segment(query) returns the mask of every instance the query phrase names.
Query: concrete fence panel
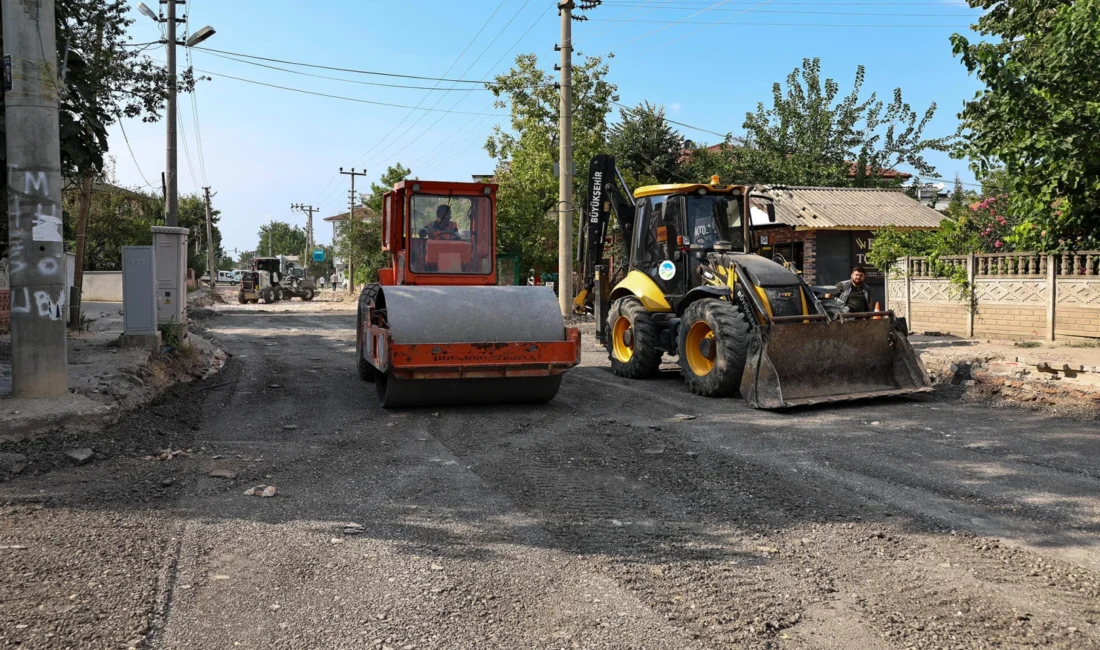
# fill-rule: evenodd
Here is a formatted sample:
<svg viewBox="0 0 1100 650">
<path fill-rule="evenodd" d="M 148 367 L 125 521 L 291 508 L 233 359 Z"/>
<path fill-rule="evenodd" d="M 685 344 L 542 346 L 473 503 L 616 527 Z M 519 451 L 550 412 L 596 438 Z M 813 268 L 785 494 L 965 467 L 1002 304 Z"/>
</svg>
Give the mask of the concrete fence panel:
<svg viewBox="0 0 1100 650">
<path fill-rule="evenodd" d="M 122 302 L 123 298 L 122 283 L 122 273 L 113 271 L 95 272 L 86 271 L 83 276 L 82 300 L 96 302 Z"/>
<path fill-rule="evenodd" d="M 922 257 L 903 258 L 887 275 L 888 307 L 900 316 L 906 316 L 912 331 L 1007 339 L 1100 338 L 1100 251 L 1050 255 L 1021 252 L 1000 254 L 985 254 L 941 258 L 938 262 Z M 971 287 L 970 304 L 965 292 L 944 275 L 954 274 L 963 269 Z"/>
</svg>

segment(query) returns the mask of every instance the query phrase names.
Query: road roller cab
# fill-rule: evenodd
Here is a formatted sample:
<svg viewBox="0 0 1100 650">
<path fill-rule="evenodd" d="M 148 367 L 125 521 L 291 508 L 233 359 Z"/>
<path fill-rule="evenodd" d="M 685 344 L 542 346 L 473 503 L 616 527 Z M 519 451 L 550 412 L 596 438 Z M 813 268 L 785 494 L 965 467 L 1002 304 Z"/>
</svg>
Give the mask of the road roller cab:
<svg viewBox="0 0 1100 650">
<path fill-rule="evenodd" d="M 356 349 L 360 378 L 377 383 L 379 399 L 384 407 L 416 405 L 547 401 L 556 395 L 563 373 L 580 361 L 580 331 L 565 327 L 554 293 L 545 287 L 497 286 L 495 212 L 496 184 L 405 180 L 383 196 L 382 223 L 382 249 L 390 253 L 390 264 L 379 271 L 379 282 L 364 286 L 358 305 Z"/>
</svg>

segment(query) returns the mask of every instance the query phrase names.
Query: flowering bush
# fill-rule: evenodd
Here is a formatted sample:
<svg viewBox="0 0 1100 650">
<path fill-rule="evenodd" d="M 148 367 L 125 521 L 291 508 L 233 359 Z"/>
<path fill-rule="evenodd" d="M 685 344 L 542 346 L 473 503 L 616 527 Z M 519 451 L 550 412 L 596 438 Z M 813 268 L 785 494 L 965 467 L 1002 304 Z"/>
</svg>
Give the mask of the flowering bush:
<svg viewBox="0 0 1100 650">
<path fill-rule="evenodd" d="M 969 206 L 970 214 L 966 216 L 970 226 L 977 234 L 981 249 L 967 252 L 1006 252 L 1014 240 L 1013 233 L 1014 225 L 1005 214 L 1004 207 L 1004 196 L 992 196 Z"/>
</svg>

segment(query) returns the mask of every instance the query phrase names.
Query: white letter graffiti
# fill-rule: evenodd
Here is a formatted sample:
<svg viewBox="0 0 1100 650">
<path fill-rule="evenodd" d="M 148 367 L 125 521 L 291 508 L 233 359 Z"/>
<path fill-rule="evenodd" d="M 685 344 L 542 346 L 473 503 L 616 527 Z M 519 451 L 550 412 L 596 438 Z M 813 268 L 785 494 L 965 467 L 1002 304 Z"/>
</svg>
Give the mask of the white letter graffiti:
<svg viewBox="0 0 1100 650">
<path fill-rule="evenodd" d="M 30 297 L 28 288 L 24 287 L 23 289 L 24 305 L 20 307 L 17 303 L 17 295 L 14 291 L 11 295 L 11 305 L 10 309 L 12 314 L 19 313 L 30 313 L 31 310 L 30 305 Z"/>
<path fill-rule="evenodd" d="M 25 186 L 24 193 L 30 193 L 33 185 L 33 188 L 43 194 L 48 194 L 48 186 L 46 173 L 41 171 L 37 173 L 37 179 L 34 172 L 27 171 L 25 174 Z"/>
<path fill-rule="evenodd" d="M 55 303 L 51 298 L 48 292 L 44 291 L 39 291 L 35 292 L 35 298 L 38 308 L 38 315 L 41 317 L 46 317 L 54 321 L 61 320 L 64 307 L 64 290 L 60 292 L 58 301 Z"/>
<path fill-rule="evenodd" d="M 47 206 L 50 210 L 50 214 L 43 213 L 43 207 L 40 203 L 36 209 L 32 235 L 34 242 L 62 242 L 62 223 L 60 218 L 56 216 L 57 210 L 57 206 L 51 204 Z"/>
<path fill-rule="evenodd" d="M 56 259 L 52 258 L 42 258 L 37 265 L 39 273 L 43 275 L 53 275 L 57 273 L 59 265 Z"/>
</svg>

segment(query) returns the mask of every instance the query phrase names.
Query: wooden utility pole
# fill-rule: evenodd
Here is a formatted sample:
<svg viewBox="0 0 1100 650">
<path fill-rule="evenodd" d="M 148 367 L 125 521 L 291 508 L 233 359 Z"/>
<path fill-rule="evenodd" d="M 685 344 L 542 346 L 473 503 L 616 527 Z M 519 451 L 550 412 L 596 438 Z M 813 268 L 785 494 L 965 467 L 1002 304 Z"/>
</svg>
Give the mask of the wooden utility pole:
<svg viewBox="0 0 1100 650">
<path fill-rule="evenodd" d="M 58 78 L 55 11 L 54 0 L 2 0 L 5 61 L 5 105 L 10 283 L 12 381 L 13 397 L 50 398 L 68 394 L 66 304 L 68 288 L 62 227 L 59 108 L 62 81 Z"/>
<path fill-rule="evenodd" d="M 341 166 L 340 173 L 345 175 L 349 175 L 351 180 L 351 188 L 349 194 L 349 224 L 354 224 L 355 194 L 355 182 L 356 176 L 366 176 L 367 172 L 365 169 L 361 172 L 356 172 L 354 168 L 346 173 Z M 354 271 L 353 252 L 353 240 L 349 238 L 348 253 L 348 279 L 349 293 L 354 293 L 355 289 Z"/>
<path fill-rule="evenodd" d="M 212 223 L 211 204 L 210 200 L 212 196 L 209 186 L 203 187 L 205 199 L 206 232 L 208 255 L 208 264 L 211 287 L 211 291 L 213 294 L 216 287 L 216 280 L 217 276 L 215 258 L 215 246 L 212 234 Z"/>
<path fill-rule="evenodd" d="M 561 42 L 557 49 L 561 52 L 559 160 L 559 199 L 558 203 L 559 229 L 558 290 L 559 306 L 564 317 L 572 314 L 572 235 L 573 207 L 572 186 L 573 182 L 572 101 L 571 72 L 571 25 L 574 0 L 566 0 L 558 5 L 561 21 Z"/>
</svg>

